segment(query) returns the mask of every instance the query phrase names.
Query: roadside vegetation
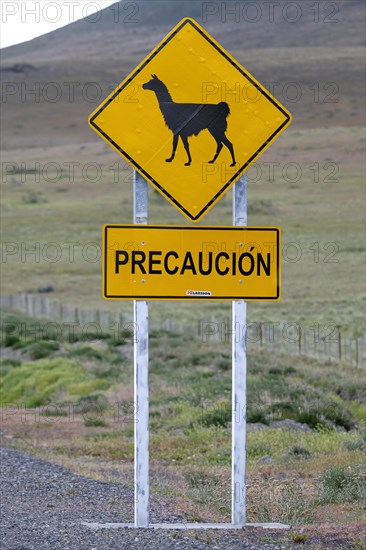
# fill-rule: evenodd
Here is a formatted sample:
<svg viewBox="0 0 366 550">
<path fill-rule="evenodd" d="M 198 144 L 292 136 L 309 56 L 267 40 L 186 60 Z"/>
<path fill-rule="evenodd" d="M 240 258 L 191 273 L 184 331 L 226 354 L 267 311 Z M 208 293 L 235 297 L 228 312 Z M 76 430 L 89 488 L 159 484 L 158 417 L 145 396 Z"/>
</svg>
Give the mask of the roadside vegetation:
<svg viewBox="0 0 366 550">
<path fill-rule="evenodd" d="M 363 380 L 363 370 L 330 362 L 323 364 L 301 357 L 274 356 L 261 352 L 249 355 L 247 419 L 248 516 L 251 521 L 281 521 L 296 526 L 314 524 L 326 515 L 329 522 L 338 521 L 345 506 L 348 518 L 361 521 L 365 499 L 365 405 L 361 391 Z M 76 331 L 72 336 L 39 338 L 45 322 L 3 312 L 1 338 L 2 353 L 0 395 L 3 407 L 2 428 L 6 441 L 89 476 L 133 484 L 133 434 L 134 430 L 132 336 L 127 332 L 116 341 L 112 333 L 84 336 Z M 152 491 L 164 498 L 174 499 L 189 521 L 228 521 L 230 516 L 231 412 L 231 371 L 229 342 L 206 342 L 165 331 L 154 331 L 150 337 L 150 436 Z"/>
</svg>

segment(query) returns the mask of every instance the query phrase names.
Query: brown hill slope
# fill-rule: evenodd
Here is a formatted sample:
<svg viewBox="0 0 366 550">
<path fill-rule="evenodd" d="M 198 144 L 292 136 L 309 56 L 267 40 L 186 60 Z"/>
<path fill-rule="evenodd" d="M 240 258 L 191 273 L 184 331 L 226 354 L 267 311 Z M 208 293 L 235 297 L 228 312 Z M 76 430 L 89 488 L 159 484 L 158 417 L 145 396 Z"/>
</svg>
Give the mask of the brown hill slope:
<svg viewBox="0 0 366 550">
<path fill-rule="evenodd" d="M 101 100 L 184 15 L 193 15 L 226 48 L 263 83 L 273 83 L 273 92 L 294 114 L 294 126 L 307 127 L 355 125 L 362 106 L 363 68 L 363 28 L 365 4 L 356 0 L 319 4 L 319 13 L 314 12 L 307 0 L 295 3 L 276 2 L 276 8 L 270 14 L 266 3 L 257 3 L 260 9 L 257 15 L 252 9 L 246 9 L 246 2 L 224 4 L 228 10 L 234 6 L 241 8 L 234 14 L 226 13 L 221 3 L 175 2 L 157 2 L 119 3 L 102 11 L 97 22 L 82 20 L 26 43 L 1 50 L 2 58 L 2 149 L 13 149 L 93 141 L 98 139 L 88 128 L 86 122 L 88 115 Z M 202 11 L 207 4 L 215 13 L 210 14 Z M 259 16 L 257 23 L 247 21 Z M 330 8 L 333 4 L 337 9 L 334 14 Z M 131 6 L 136 6 L 136 13 L 132 13 Z"/>
<path fill-rule="evenodd" d="M 50 61 L 66 57 L 94 59 L 98 57 L 122 57 L 133 54 L 144 54 L 158 38 L 184 17 L 193 17 L 229 49 L 330 47 L 356 47 L 364 45 L 365 4 L 363 0 L 340 0 L 336 2 L 325 2 L 315 3 L 305 0 L 290 3 L 286 0 L 277 1 L 271 8 L 268 2 L 249 3 L 245 0 L 239 2 L 215 3 L 191 1 L 150 1 L 140 0 L 136 2 L 119 2 L 101 11 L 97 21 L 93 18 L 81 20 L 28 42 L 3 49 L 2 54 L 3 62 L 26 61 L 34 63 L 41 61 Z"/>
</svg>

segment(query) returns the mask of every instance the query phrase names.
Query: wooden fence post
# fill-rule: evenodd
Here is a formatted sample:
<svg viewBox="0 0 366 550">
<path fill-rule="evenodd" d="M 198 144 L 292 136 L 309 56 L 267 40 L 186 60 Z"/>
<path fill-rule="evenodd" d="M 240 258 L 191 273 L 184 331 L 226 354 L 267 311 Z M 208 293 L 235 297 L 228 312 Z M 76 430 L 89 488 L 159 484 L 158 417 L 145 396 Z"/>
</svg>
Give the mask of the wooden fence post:
<svg viewBox="0 0 366 550">
<path fill-rule="evenodd" d="M 338 360 L 341 361 L 342 359 L 342 351 L 341 334 L 339 330 L 338 333 Z"/>
<path fill-rule="evenodd" d="M 352 346 L 352 340 L 350 337 L 349 344 L 349 349 L 350 359 L 350 363 L 352 366 L 353 359 L 353 355 L 352 351 L 353 353 Z"/>
<path fill-rule="evenodd" d="M 263 335 L 262 324 L 260 321 L 259 326 L 259 332 L 260 346 L 261 351 L 263 347 Z"/>
<path fill-rule="evenodd" d="M 302 337 L 301 330 L 301 326 L 300 328 L 299 335 L 298 344 L 298 348 L 299 356 L 301 356 L 301 341 Z"/>
</svg>

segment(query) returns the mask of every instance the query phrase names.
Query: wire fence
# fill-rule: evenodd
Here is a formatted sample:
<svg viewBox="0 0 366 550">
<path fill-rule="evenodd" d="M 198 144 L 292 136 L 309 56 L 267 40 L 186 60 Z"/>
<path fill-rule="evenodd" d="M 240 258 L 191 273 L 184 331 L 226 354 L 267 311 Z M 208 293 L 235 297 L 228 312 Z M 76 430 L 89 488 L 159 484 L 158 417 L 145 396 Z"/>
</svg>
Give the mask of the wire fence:
<svg viewBox="0 0 366 550">
<path fill-rule="evenodd" d="M 335 326 L 329 326 L 327 333 L 322 332 L 319 327 L 315 324 L 312 329 L 303 327 L 296 323 L 273 323 L 253 322 L 248 324 L 243 331 L 240 327 L 235 327 L 235 333 L 228 317 L 219 319 L 213 316 L 208 320 L 198 320 L 197 324 L 187 323 L 180 320 L 165 319 L 161 322 L 149 322 L 150 330 L 161 330 L 178 333 L 183 333 L 200 339 L 205 342 L 212 341 L 230 342 L 233 337 L 239 338 L 245 336 L 248 351 L 259 350 L 291 356 L 304 356 L 316 359 L 321 362 L 332 361 L 343 362 L 356 367 L 365 368 L 366 351 L 365 346 L 365 333 L 359 337 L 342 334 Z M 32 318 L 43 318 L 55 323 L 78 325 L 99 332 L 110 332 L 117 327 L 131 328 L 133 324 L 133 319 L 114 311 L 95 309 L 85 309 L 69 304 L 65 304 L 41 294 L 20 293 L 22 294 L 0 296 L 0 308 L 22 313 Z"/>
</svg>

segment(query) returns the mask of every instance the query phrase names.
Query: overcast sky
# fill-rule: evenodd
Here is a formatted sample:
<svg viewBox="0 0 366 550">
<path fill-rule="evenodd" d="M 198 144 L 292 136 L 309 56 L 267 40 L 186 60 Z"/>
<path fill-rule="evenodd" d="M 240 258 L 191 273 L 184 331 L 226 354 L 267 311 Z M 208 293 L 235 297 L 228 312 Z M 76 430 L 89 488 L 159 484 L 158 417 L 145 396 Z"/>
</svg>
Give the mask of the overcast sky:
<svg viewBox="0 0 366 550">
<path fill-rule="evenodd" d="M 1 48 L 23 42 L 49 32 L 82 18 L 88 18 L 92 21 L 96 21 L 98 17 L 97 12 L 107 7 L 116 2 L 116 0 L 99 0 L 95 1 L 83 0 L 40 0 L 36 1 L 28 0 L 0 0 L 0 6 L 1 22 L 0 45 Z"/>
</svg>

